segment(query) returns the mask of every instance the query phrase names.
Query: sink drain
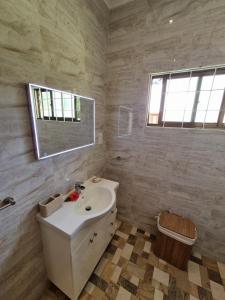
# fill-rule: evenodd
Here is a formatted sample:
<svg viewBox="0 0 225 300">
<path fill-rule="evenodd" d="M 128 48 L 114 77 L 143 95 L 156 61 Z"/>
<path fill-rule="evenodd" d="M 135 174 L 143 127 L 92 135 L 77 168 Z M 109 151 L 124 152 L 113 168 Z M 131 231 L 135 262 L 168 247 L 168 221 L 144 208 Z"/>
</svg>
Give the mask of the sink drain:
<svg viewBox="0 0 225 300">
<path fill-rule="evenodd" d="M 86 212 L 87 211 L 89 211 L 93 208 L 90 206 L 89 206 L 85 207 Z"/>
</svg>

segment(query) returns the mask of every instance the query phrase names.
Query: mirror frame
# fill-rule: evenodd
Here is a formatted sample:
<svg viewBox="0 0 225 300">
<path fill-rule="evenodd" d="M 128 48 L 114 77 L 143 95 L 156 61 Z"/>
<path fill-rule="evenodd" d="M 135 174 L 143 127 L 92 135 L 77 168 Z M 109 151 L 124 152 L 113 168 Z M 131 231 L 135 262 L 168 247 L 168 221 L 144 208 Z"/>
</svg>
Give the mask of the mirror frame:
<svg viewBox="0 0 225 300">
<path fill-rule="evenodd" d="M 36 84 L 31 83 L 27 83 L 27 93 L 29 104 L 30 116 L 31 120 L 32 132 L 35 155 L 38 160 L 42 160 L 48 158 L 60 155 L 61 154 L 73 151 L 77 149 L 81 149 L 87 147 L 91 147 L 89 146 L 95 145 L 96 136 L 95 135 L 95 99 L 66 91 L 64 91 Z M 33 86 L 39 88 L 47 89 L 53 91 L 69 94 L 73 94 L 71 95 L 76 96 L 83 98 L 85 98 L 88 100 L 93 101 L 93 143 L 92 143 L 77 147 L 58 152 L 44 156 L 41 156 L 40 151 L 40 147 L 38 138 L 38 134 L 35 110 L 33 98 L 32 89 Z"/>
</svg>

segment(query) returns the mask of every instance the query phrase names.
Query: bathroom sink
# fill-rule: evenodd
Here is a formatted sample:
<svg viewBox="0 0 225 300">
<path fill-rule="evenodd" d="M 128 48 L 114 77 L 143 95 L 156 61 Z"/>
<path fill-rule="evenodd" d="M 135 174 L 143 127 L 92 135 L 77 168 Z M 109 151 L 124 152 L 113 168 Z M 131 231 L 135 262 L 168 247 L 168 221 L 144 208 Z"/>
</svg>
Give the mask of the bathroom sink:
<svg viewBox="0 0 225 300">
<path fill-rule="evenodd" d="M 108 211 L 112 207 L 114 203 L 114 199 L 113 195 L 110 190 L 104 187 L 98 186 L 93 186 L 83 192 L 82 192 L 80 201 L 79 199 L 75 208 L 75 214 L 78 215 L 96 216 L 101 215 Z"/>
<path fill-rule="evenodd" d="M 88 180 L 84 183 L 85 189 L 81 194 L 79 198 L 76 202 L 64 202 L 63 206 L 53 213 L 53 214 L 46 218 L 41 217 L 39 213 L 37 217 L 40 222 L 53 228 L 61 232 L 67 236 L 67 237 L 72 238 L 77 231 L 84 225 L 89 223 L 95 219 L 105 215 L 115 206 L 116 200 L 116 191 L 120 183 L 104 179 L 103 179 L 99 183 L 94 183 L 90 180 Z"/>
</svg>

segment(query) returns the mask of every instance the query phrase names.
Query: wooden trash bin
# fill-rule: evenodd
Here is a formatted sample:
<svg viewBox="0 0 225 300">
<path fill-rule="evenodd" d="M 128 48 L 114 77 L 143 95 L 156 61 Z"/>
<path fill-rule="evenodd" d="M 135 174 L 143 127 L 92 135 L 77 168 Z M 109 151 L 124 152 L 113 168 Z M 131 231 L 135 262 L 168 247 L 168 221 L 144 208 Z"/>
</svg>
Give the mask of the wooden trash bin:
<svg viewBox="0 0 225 300">
<path fill-rule="evenodd" d="M 158 232 L 156 236 L 156 239 L 152 245 L 152 249 L 155 255 L 180 269 L 185 270 L 187 269 L 187 264 L 190 257 L 193 245 L 197 238 L 197 231 L 195 226 L 191 220 L 184 218 L 172 213 L 166 212 L 162 212 L 157 218 L 157 222 Z"/>
</svg>

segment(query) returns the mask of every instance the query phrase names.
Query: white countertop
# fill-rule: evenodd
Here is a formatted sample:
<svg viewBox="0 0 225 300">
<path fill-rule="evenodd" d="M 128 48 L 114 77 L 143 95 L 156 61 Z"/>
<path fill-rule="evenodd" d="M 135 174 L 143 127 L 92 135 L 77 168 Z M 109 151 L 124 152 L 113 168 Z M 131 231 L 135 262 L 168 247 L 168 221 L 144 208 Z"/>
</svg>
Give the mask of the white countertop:
<svg viewBox="0 0 225 300">
<path fill-rule="evenodd" d="M 48 217 L 44 219 L 39 213 L 37 216 L 38 221 L 44 225 L 54 228 L 62 233 L 69 238 L 72 238 L 79 228 L 80 228 L 85 224 L 92 220 L 100 217 L 104 215 L 112 208 L 116 201 L 116 191 L 120 183 L 108 180 L 102 178 L 100 182 L 94 184 L 90 179 L 84 182 L 85 189 L 83 193 L 85 199 L 85 193 L 88 189 L 96 187 L 101 187 L 105 188 L 110 191 L 112 198 L 112 202 L 110 206 L 99 214 L 80 214 L 76 213 L 83 201 L 87 201 L 82 199 L 82 194 L 76 202 L 64 202 L 62 207 L 60 208 Z"/>
</svg>

